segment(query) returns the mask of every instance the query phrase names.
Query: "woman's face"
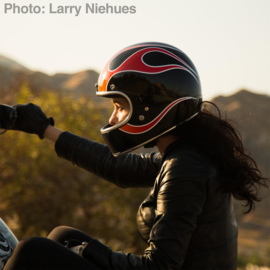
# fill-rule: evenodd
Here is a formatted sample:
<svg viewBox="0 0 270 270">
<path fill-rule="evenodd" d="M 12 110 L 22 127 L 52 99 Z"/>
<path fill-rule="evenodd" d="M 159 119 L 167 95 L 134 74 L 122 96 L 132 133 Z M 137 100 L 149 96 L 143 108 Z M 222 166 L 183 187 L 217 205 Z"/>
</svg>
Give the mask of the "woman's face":
<svg viewBox="0 0 270 270">
<path fill-rule="evenodd" d="M 125 98 L 120 97 L 116 97 L 111 99 L 112 102 L 114 107 L 114 110 L 109 120 L 109 122 L 111 125 L 115 125 L 120 122 L 124 120 L 128 115 L 129 111 L 129 104 Z"/>
</svg>

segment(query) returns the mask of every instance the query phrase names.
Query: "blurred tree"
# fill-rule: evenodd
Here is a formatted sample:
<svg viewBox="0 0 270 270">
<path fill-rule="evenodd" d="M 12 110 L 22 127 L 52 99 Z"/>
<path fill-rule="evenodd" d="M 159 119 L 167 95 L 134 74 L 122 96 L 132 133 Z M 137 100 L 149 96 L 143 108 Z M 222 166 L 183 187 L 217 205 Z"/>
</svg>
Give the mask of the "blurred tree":
<svg viewBox="0 0 270 270">
<path fill-rule="evenodd" d="M 139 205 L 149 191 L 144 189 L 132 189 L 123 190 L 75 166 L 63 159 L 58 158 L 54 150 L 54 145 L 47 140 L 40 141 L 37 136 L 15 131 L 9 131 L 0 138 L 0 215 L 9 225 L 19 239 L 30 235 L 46 236 L 55 226 L 64 225 L 77 228 L 99 239 L 110 246 L 115 250 L 123 250 L 127 252 L 141 252 L 145 246 L 137 234 L 136 221 L 136 213 Z M 101 141 L 99 129 L 106 122 L 109 115 L 107 108 L 97 107 L 84 97 L 76 100 L 68 96 L 60 95 L 48 90 L 43 92 L 39 95 L 33 94 L 25 84 L 18 95 L 18 103 L 34 103 L 40 106 L 47 116 L 53 116 L 57 127 L 96 141 Z"/>
</svg>

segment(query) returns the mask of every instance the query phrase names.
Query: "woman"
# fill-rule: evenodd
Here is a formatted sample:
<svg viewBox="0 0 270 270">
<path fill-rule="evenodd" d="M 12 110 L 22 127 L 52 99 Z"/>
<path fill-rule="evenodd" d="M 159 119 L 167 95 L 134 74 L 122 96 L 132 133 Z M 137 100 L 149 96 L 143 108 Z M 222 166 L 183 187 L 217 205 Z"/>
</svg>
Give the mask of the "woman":
<svg viewBox="0 0 270 270">
<path fill-rule="evenodd" d="M 139 234 L 148 245 L 143 255 L 125 254 L 121 252 L 115 252 L 97 240 L 77 230 L 66 227 L 56 228 L 48 237 L 49 239 L 34 237 L 24 239 L 19 243 L 4 269 L 173 269 L 237 269 L 237 228 L 231 200 L 232 194 L 236 199 L 245 201 L 249 212 L 254 206 L 254 202 L 258 201 L 256 185 L 266 185 L 253 159 L 245 154 L 241 140 L 236 130 L 226 121 L 212 114 L 207 108 L 203 108 L 199 76 L 191 60 L 180 50 L 167 44 L 151 42 L 133 45 L 122 50 L 109 61 L 100 75 L 96 95 L 112 99 L 114 111 L 107 125 L 102 128 L 101 132 L 108 147 L 55 128 L 52 123 L 35 104 L 17 105 L 18 118 L 13 129 L 37 134 L 54 142 L 57 155 L 121 187 L 152 187 L 147 198 L 142 203 L 137 214 L 137 222 Z M 160 152 L 141 155 L 127 153 L 141 146 L 149 147 L 156 145 Z"/>
</svg>

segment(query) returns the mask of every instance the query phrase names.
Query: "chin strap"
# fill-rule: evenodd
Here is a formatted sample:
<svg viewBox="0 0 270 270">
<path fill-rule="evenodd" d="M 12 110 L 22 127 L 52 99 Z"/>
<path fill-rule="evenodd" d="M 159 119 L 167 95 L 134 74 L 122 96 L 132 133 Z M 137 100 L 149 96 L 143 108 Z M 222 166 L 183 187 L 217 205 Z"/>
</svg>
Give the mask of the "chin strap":
<svg viewBox="0 0 270 270">
<path fill-rule="evenodd" d="M 144 145 L 144 148 L 152 148 L 156 146 L 157 140 L 157 139 L 154 140 Z"/>
</svg>

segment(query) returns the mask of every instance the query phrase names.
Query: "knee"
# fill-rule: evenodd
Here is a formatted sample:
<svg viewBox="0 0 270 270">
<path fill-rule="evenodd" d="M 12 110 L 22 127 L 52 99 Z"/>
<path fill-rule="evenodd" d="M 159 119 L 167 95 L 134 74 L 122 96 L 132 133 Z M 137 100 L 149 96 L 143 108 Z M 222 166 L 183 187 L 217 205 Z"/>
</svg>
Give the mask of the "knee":
<svg viewBox="0 0 270 270">
<path fill-rule="evenodd" d="M 34 256 L 32 255 L 35 254 L 39 246 L 41 241 L 40 242 L 41 237 L 29 237 L 22 239 L 17 245 L 14 251 L 18 257 L 19 256 L 26 257 L 30 255 L 30 256 Z"/>
<path fill-rule="evenodd" d="M 18 243 L 15 248 L 12 255 L 7 262 L 6 266 L 5 264 L 5 269 L 27 269 L 26 265 L 28 266 L 32 264 L 34 259 L 38 257 L 38 252 L 40 244 L 40 241 L 41 237 L 27 237 L 29 238 L 25 238 Z"/>
</svg>

